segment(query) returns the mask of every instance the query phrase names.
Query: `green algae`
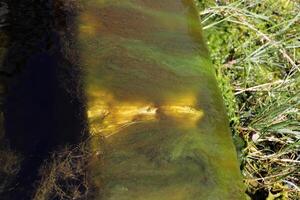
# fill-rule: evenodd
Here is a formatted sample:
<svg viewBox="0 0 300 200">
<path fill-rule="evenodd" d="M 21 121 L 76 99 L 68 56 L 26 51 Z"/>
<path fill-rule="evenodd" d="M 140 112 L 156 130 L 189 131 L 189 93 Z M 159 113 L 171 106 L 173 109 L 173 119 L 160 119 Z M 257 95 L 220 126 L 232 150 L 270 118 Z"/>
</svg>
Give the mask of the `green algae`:
<svg viewBox="0 0 300 200">
<path fill-rule="evenodd" d="M 244 190 L 233 145 L 231 139 L 222 103 L 206 48 L 202 38 L 201 27 L 192 1 L 168 1 L 172 6 L 165 3 L 144 0 L 106 1 L 89 0 L 85 2 L 78 16 L 78 44 L 80 51 L 80 63 L 86 73 L 85 84 L 87 95 L 90 132 L 93 137 L 91 144 L 99 158 L 95 159 L 90 169 L 92 178 L 99 193 L 96 199 L 111 200 L 159 200 L 244 199 Z"/>
</svg>

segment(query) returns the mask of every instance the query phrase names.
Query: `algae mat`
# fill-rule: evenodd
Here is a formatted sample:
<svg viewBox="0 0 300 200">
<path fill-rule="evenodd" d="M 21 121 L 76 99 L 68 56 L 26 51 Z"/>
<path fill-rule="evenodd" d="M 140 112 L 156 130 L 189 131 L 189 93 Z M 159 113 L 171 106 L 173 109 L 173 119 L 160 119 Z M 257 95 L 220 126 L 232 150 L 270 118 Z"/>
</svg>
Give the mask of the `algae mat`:
<svg viewBox="0 0 300 200">
<path fill-rule="evenodd" d="M 196 9 L 193 0 L 85 0 L 82 4 L 77 20 L 78 28 L 78 48 L 81 65 L 85 73 L 85 88 L 87 100 L 89 127 L 92 137 L 91 146 L 98 156 L 90 167 L 92 179 L 98 192 L 94 199 L 115 200 L 234 200 L 244 199 L 242 181 L 221 98 L 216 83 L 213 70 L 204 41 Z"/>
</svg>

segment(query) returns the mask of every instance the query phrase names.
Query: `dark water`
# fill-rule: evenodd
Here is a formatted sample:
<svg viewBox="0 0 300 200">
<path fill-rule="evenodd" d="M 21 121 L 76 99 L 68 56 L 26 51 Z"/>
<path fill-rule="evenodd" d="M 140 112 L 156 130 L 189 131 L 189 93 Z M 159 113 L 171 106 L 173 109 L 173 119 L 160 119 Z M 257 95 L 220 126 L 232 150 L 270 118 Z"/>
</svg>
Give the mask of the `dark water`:
<svg viewBox="0 0 300 200">
<path fill-rule="evenodd" d="M 25 199 L 30 199 L 34 189 L 34 185 L 38 179 L 38 170 L 43 161 L 48 158 L 49 154 L 60 147 L 69 144 L 76 144 L 84 137 L 85 123 L 84 99 L 78 79 L 80 71 L 76 65 L 66 58 L 62 51 L 62 39 L 58 32 L 61 27 L 60 23 L 64 16 L 60 16 L 60 21 L 56 20 L 54 5 L 52 1 L 21 1 L 11 0 L 8 4 L 10 8 L 10 14 L 8 15 L 9 29 L 7 33 L 11 40 L 1 71 L 1 78 L 8 89 L 4 100 L 5 135 L 12 149 L 21 154 L 23 158 L 21 166 L 21 170 L 15 180 L 10 187 L 11 189 L 6 194 L 2 194 L 0 199 L 18 200 Z M 71 91 L 76 91 L 76 96 Z"/>
</svg>

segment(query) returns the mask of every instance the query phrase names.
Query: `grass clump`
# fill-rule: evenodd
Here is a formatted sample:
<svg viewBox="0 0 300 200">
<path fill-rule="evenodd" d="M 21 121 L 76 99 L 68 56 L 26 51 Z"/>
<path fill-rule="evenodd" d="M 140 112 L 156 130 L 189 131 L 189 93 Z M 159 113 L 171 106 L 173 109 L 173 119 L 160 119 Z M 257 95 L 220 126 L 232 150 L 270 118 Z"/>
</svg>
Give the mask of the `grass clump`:
<svg viewBox="0 0 300 200">
<path fill-rule="evenodd" d="M 62 150 L 53 153 L 50 159 L 44 163 L 40 170 L 41 180 L 37 187 L 33 200 L 45 200 L 52 199 L 71 200 L 75 199 L 78 200 L 91 199 L 92 190 L 93 188 L 89 178 L 88 168 L 90 163 L 92 159 L 92 155 L 85 141 L 74 147 L 66 147 Z"/>
<path fill-rule="evenodd" d="M 254 199 L 299 199 L 300 193 L 300 89 L 300 2 L 289 0 L 236 0 L 218 1 L 200 0 L 199 5 L 201 9 L 202 26 L 206 35 L 222 93 L 227 107 L 233 133 L 235 138 L 240 138 L 245 142 L 237 142 L 237 146 L 240 151 L 241 166 L 245 182 L 248 187 L 247 193 Z"/>
</svg>

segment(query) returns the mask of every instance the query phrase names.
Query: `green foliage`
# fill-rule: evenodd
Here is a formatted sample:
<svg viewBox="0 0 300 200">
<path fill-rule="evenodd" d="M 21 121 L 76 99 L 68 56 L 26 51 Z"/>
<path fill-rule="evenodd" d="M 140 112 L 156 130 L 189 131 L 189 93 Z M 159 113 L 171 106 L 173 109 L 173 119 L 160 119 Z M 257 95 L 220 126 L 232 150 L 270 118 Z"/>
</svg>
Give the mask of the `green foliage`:
<svg viewBox="0 0 300 200">
<path fill-rule="evenodd" d="M 209 47 L 225 102 L 235 137 L 240 136 L 247 142 L 247 146 L 243 149 L 242 160 L 242 165 L 245 182 L 249 185 L 248 193 L 255 198 L 259 191 L 264 191 L 267 199 L 296 199 L 300 196 L 299 181 L 299 165 L 300 117 L 299 113 L 300 105 L 300 18 L 299 10 L 300 6 L 299 1 L 285 0 L 246 0 L 214 1 L 204 0 L 199 3 L 201 7 L 202 26 L 207 37 Z"/>
</svg>

